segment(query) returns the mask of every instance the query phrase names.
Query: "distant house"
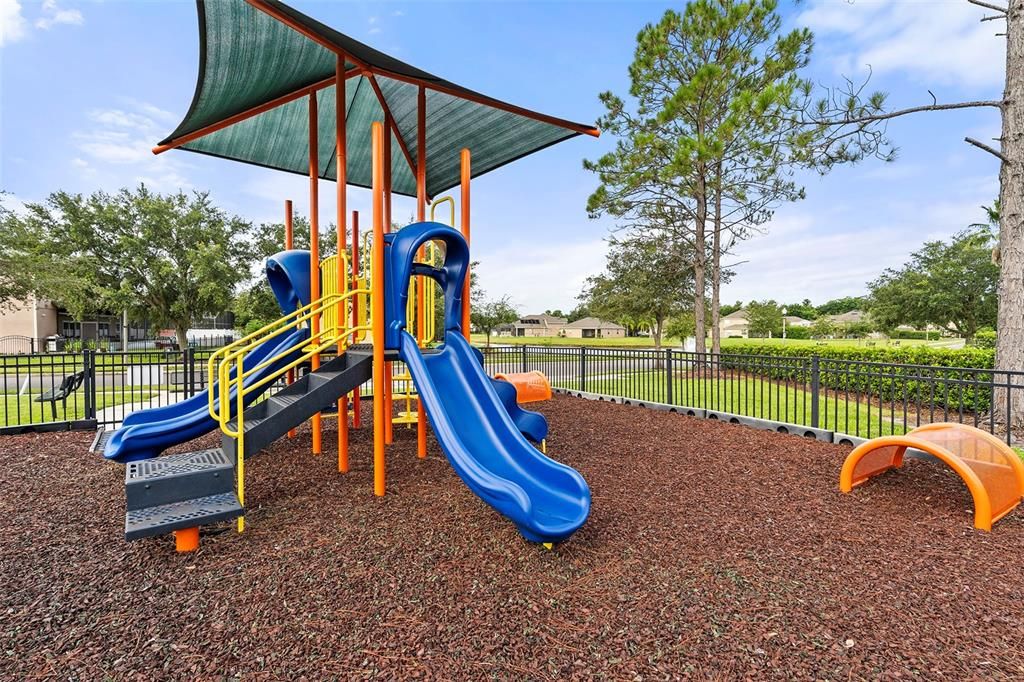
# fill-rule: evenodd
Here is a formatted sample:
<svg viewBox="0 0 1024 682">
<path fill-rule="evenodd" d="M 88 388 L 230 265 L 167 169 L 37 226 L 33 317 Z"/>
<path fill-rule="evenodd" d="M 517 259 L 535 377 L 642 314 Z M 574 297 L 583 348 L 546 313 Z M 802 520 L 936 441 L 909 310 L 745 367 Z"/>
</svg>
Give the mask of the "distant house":
<svg viewBox="0 0 1024 682">
<path fill-rule="evenodd" d="M 789 315 L 784 317 L 785 322 L 787 327 L 799 327 L 804 328 L 812 326 L 813 322 L 804 318 L 799 317 L 797 316 Z"/>
<path fill-rule="evenodd" d="M 569 338 L 623 338 L 626 334 L 625 328 L 618 324 L 593 317 L 588 317 L 564 325 L 564 335 Z"/>
<path fill-rule="evenodd" d="M 524 337 L 553 337 L 560 336 L 567 323 L 567 319 L 544 314 L 525 316 L 505 328 L 512 336 Z"/>
<path fill-rule="evenodd" d="M 749 338 L 750 334 L 748 314 L 746 308 L 742 308 L 727 315 L 721 317 L 719 321 L 719 330 L 721 338 Z M 783 318 L 787 328 L 798 327 L 810 327 L 813 322 L 797 316 L 789 315 Z"/>
<path fill-rule="evenodd" d="M 858 310 L 854 310 L 840 314 L 825 316 L 835 326 L 843 327 L 868 321 L 867 320 L 867 315 L 864 311 Z"/>
<path fill-rule="evenodd" d="M 749 335 L 749 323 L 747 311 L 742 308 L 719 318 L 719 329 L 721 338 L 734 338 L 738 337 L 747 338 Z"/>
</svg>

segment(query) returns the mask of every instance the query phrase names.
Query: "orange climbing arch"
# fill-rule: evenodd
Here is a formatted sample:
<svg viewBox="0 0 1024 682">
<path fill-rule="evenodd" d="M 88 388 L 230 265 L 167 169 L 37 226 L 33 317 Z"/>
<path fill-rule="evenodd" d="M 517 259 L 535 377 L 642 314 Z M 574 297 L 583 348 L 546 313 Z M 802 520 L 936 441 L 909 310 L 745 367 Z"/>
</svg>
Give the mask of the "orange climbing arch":
<svg viewBox="0 0 1024 682">
<path fill-rule="evenodd" d="M 545 374 L 539 371 L 530 371 L 521 373 L 500 373 L 495 375 L 496 379 L 507 381 L 515 386 L 518 404 L 527 403 L 548 400 L 553 396 L 550 384 Z"/>
<path fill-rule="evenodd" d="M 1024 465 L 1014 450 L 992 434 L 964 424 L 950 423 L 936 423 L 918 427 L 904 435 L 880 437 L 867 441 L 853 450 L 844 462 L 840 477 L 841 492 L 849 492 L 872 477 L 902 465 L 904 454 L 909 447 L 923 451 L 945 463 L 964 480 L 973 498 L 975 511 L 974 527 L 990 532 L 993 523 L 1004 516 L 1019 504 L 1024 496 Z"/>
</svg>

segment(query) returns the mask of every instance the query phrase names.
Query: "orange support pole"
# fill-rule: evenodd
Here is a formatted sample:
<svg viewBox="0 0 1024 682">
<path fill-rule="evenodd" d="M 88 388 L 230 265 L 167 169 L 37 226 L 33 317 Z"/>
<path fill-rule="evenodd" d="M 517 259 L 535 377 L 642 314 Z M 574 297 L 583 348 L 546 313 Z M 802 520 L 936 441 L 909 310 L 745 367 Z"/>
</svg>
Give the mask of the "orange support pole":
<svg viewBox="0 0 1024 682">
<path fill-rule="evenodd" d="M 336 83 L 335 87 L 336 109 L 335 135 L 336 139 L 336 194 L 337 252 L 339 256 L 337 260 L 337 292 L 344 292 L 348 274 L 343 268 L 344 256 L 346 252 L 347 178 L 345 65 L 344 57 L 339 54 L 336 59 Z M 348 396 L 344 395 L 338 401 L 338 471 L 344 473 L 349 471 L 348 432 Z M 345 326 L 345 301 L 339 300 L 336 309 L 336 316 L 338 331 Z M 337 338 L 337 350 L 339 354 L 343 351 L 343 339 Z"/>
<path fill-rule="evenodd" d="M 176 551 L 180 553 L 194 552 L 198 550 L 200 538 L 199 527 L 192 527 L 173 531 L 173 535 L 175 539 Z"/>
<path fill-rule="evenodd" d="M 360 263 L 359 240 L 359 215 L 358 211 L 352 211 L 352 288 L 355 289 L 359 288 L 358 280 Z M 356 387 L 353 392 L 353 428 L 361 428 L 361 403 L 360 388 Z M 357 304 L 353 300 L 352 309 L 352 323 L 354 327 L 359 325 Z"/>
<path fill-rule="evenodd" d="M 424 86 L 418 88 L 417 111 L 417 160 L 416 167 L 417 205 L 417 220 L 421 222 L 426 219 L 426 98 Z M 417 336 L 421 348 L 425 343 L 426 294 L 427 278 L 420 276 L 417 285 L 417 315 L 416 326 Z M 418 395 L 417 400 L 417 457 L 424 460 L 427 455 L 426 421 L 425 408 L 422 400 Z M 422 262 L 426 250 L 422 246 L 418 255 Z"/>
<path fill-rule="evenodd" d="M 310 94 L 308 102 L 309 118 L 309 168 L 310 190 L 310 276 L 311 302 L 320 298 L 318 226 L 318 181 L 319 169 L 317 100 L 315 92 Z M 321 413 L 316 413 L 312 420 L 312 451 L 316 456 L 322 452 L 322 431 Z M 320 343 L 320 315 L 313 315 L 311 319 L 311 329 L 310 342 L 316 344 Z M 311 359 L 311 370 L 316 371 L 320 365 L 319 353 L 315 353 Z"/>
<path fill-rule="evenodd" d="M 284 247 L 287 251 L 293 249 L 294 236 L 293 233 L 293 205 L 291 200 L 285 200 L 285 226 Z M 294 383 L 295 378 L 295 373 L 294 369 L 289 369 L 287 375 L 287 385 Z M 294 438 L 296 434 L 296 429 L 290 429 L 287 434 L 288 438 Z"/>
<path fill-rule="evenodd" d="M 373 379 L 375 387 L 373 404 L 374 418 L 374 495 L 383 496 L 385 492 L 385 403 L 381 385 L 385 380 L 384 341 L 384 227 L 383 223 L 384 213 L 384 164 L 383 125 L 379 122 L 374 122 L 371 129 L 372 153 L 372 214 L 373 220 L 371 310 L 373 345 Z"/>
<path fill-rule="evenodd" d="M 384 228 L 386 232 L 390 233 L 392 228 L 391 216 L 392 210 L 392 169 L 391 165 L 392 155 L 391 145 L 392 129 L 392 123 L 390 115 L 385 111 L 383 146 L 383 206 Z M 393 444 L 393 421 L 392 382 L 393 370 L 392 363 L 387 362 L 385 369 L 384 401 L 385 413 L 385 444 Z"/>
<path fill-rule="evenodd" d="M 463 148 L 460 153 L 461 175 L 461 230 L 468 247 L 470 241 L 470 191 L 471 169 L 471 154 L 469 149 Z M 471 286 L 470 282 L 471 272 L 467 269 L 462 298 L 462 311 L 461 324 L 464 336 L 468 342 L 470 337 L 471 303 Z"/>
</svg>

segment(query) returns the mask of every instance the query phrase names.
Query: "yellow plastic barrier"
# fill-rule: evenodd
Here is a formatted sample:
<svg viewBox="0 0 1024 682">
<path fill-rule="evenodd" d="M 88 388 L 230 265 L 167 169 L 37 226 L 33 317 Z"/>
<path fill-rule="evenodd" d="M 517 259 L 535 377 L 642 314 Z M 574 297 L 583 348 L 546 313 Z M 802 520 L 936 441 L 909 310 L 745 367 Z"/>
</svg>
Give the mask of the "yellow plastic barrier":
<svg viewBox="0 0 1024 682">
<path fill-rule="evenodd" d="M 968 425 L 953 423 L 936 423 L 919 427 L 904 435 L 875 438 L 856 447 L 845 460 L 840 475 L 840 490 L 846 494 L 872 477 L 902 465 L 906 449 L 913 448 L 928 453 L 946 464 L 964 480 L 973 498 L 975 510 L 974 526 L 980 530 L 990 531 L 993 523 L 1003 517 L 1018 505 L 1024 497 L 1024 464 L 1014 450 L 991 434 Z"/>
<path fill-rule="evenodd" d="M 506 373 L 496 374 L 494 378 L 507 381 L 515 386 L 517 397 L 517 403 L 521 404 L 542 401 L 551 399 L 552 393 L 550 383 L 545 374 L 539 371 L 531 371 L 522 373 Z"/>
</svg>

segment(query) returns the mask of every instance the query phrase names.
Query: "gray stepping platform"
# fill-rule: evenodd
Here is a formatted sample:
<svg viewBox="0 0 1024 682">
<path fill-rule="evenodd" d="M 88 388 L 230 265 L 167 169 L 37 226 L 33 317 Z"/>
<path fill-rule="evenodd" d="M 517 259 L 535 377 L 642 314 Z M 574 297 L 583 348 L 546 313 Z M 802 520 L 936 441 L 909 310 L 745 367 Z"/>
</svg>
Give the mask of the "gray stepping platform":
<svg viewBox="0 0 1024 682">
<path fill-rule="evenodd" d="M 234 460 L 219 448 L 166 456 L 127 464 L 125 475 L 126 497 L 126 510 L 131 511 L 224 493 L 233 492 L 235 484 Z"/>
<path fill-rule="evenodd" d="M 140 509 L 128 511 L 125 518 L 125 540 L 132 540 L 164 534 L 177 530 L 229 520 L 244 515 L 244 510 L 234 492 L 230 492 Z"/>
</svg>

